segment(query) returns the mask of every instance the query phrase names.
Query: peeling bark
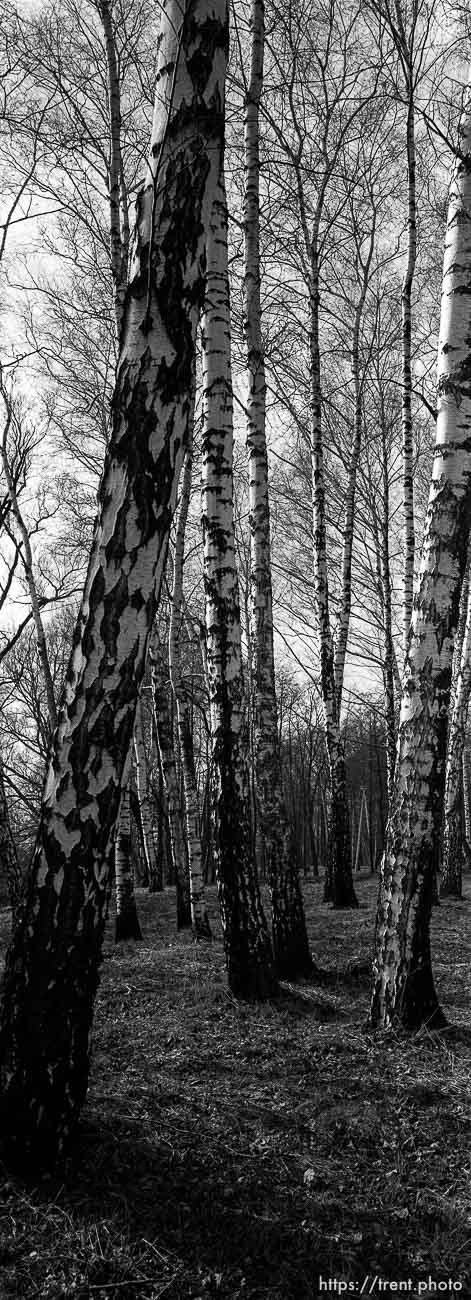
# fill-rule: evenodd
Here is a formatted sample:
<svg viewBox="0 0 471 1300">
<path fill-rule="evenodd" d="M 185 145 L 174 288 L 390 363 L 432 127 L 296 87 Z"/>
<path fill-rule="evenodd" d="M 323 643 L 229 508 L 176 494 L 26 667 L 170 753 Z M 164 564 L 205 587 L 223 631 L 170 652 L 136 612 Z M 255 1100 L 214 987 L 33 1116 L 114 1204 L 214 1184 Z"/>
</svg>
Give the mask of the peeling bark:
<svg viewBox="0 0 471 1300">
<path fill-rule="evenodd" d="M 224 85 L 228 39 L 228 17 L 224 0 L 187 0 L 183 8 L 172 0 L 162 12 L 156 99 L 148 170 L 137 199 L 137 215 L 112 416 L 112 432 L 100 489 L 95 537 L 45 789 L 41 819 L 22 918 L 7 955 L 0 1046 L 3 1117 L 9 1154 L 50 1164 L 72 1135 L 86 1094 L 89 1065 L 89 1042 L 109 890 L 113 831 L 120 803 L 124 771 L 132 740 L 136 702 L 162 578 L 189 417 L 196 330 L 204 293 L 206 233 L 220 165 L 224 126 Z"/>
<path fill-rule="evenodd" d="M 233 453 L 232 386 L 230 359 L 230 316 L 227 253 L 227 213 L 222 169 L 216 199 L 213 205 L 207 251 L 207 290 L 202 327 L 203 377 L 203 435 L 202 506 L 207 664 L 215 793 L 217 874 L 224 942 L 230 989 L 237 998 L 258 999 L 271 997 L 277 988 L 270 941 L 260 896 L 253 851 L 249 810 L 248 741 L 243 713 L 244 698 L 242 674 L 239 597 L 234 543 L 232 457 Z"/>
<path fill-rule="evenodd" d="M 260 188 L 259 117 L 263 78 L 264 40 L 264 0 L 253 0 L 251 14 L 251 63 L 244 118 L 245 151 L 244 234 L 244 327 L 248 373 L 247 420 L 247 444 L 249 465 L 250 589 L 250 631 L 253 680 L 254 750 L 258 808 L 257 837 L 262 845 L 271 893 L 273 946 L 278 976 L 289 979 L 309 973 L 312 968 L 293 834 L 283 796 L 281 754 L 278 731 L 273 634 L 273 609 L 270 543 L 270 513 L 266 435 L 266 386 L 261 324 L 259 192 Z"/>
<path fill-rule="evenodd" d="M 471 299 L 469 291 L 471 276 L 471 122 L 469 93 L 460 126 L 460 150 L 451 179 L 445 252 L 438 364 L 438 409 L 434 463 L 406 665 L 399 727 L 398 756 L 377 916 L 371 1022 L 385 1026 L 398 1022 L 409 1028 L 444 1022 L 434 987 L 430 948 L 430 921 L 435 873 L 435 854 L 444 795 L 446 740 L 454 642 L 458 625 L 461 588 L 466 565 L 471 516 L 471 350 Z"/>
</svg>

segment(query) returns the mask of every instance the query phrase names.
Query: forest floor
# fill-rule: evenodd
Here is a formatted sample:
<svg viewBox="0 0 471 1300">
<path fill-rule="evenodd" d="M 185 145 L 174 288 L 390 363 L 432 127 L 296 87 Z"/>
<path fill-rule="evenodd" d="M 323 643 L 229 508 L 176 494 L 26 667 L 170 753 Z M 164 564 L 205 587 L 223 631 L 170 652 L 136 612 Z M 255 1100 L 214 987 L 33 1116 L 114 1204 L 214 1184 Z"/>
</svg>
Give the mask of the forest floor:
<svg viewBox="0 0 471 1300">
<path fill-rule="evenodd" d="M 308 883 L 305 892 L 312 949 L 319 964 L 345 972 L 333 986 L 286 985 L 278 1002 L 260 1006 L 238 1004 L 227 991 L 221 940 L 197 946 L 188 934 L 175 934 L 173 890 L 152 898 L 137 891 L 144 941 L 115 948 L 110 921 L 95 1024 L 92 1078 L 77 1149 L 60 1170 L 32 1185 L 0 1170 L 0 1300 L 71 1297 L 77 1300 L 187 1300 L 317 1300 L 327 1294 L 471 1296 L 471 881 L 463 903 L 444 902 L 434 913 L 434 963 L 441 1000 L 454 1028 L 438 1037 L 425 1032 L 409 1039 L 372 1035 L 365 1030 L 369 983 L 349 978 L 348 965 L 369 958 L 377 884 L 365 878 L 358 880 L 359 912 L 334 912 L 320 903 L 320 887 Z M 8 912 L 0 916 L 3 946 L 8 936 Z M 215 891 L 210 891 L 211 914 L 216 917 Z"/>
</svg>

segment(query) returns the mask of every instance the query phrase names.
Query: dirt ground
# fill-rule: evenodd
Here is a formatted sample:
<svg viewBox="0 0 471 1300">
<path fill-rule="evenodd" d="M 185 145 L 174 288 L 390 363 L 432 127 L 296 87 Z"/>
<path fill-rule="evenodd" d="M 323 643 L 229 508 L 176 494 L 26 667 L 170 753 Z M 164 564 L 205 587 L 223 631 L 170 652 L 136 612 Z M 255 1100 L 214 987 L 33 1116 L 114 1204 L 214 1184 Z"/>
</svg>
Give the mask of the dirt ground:
<svg viewBox="0 0 471 1300">
<path fill-rule="evenodd" d="M 462 903 L 444 902 L 434 912 L 434 961 L 437 985 L 451 1028 L 438 1038 L 426 1032 L 410 1039 L 371 1035 L 365 1028 L 370 981 L 350 978 L 348 967 L 370 956 L 377 883 L 365 876 L 357 884 L 361 907 L 358 912 L 333 912 L 321 903 L 319 886 L 308 883 L 305 893 L 311 945 L 318 964 L 340 970 L 333 985 L 284 985 L 278 1002 L 260 1006 L 240 1005 L 228 994 L 214 891 L 210 891 L 210 909 L 217 935 L 212 945 L 198 945 L 174 928 L 174 891 L 152 897 L 137 892 L 144 942 L 114 947 L 110 920 L 95 1025 L 91 1085 L 76 1148 L 63 1167 L 33 1186 L 1 1169 L 0 1300 L 68 1297 L 113 1300 L 197 1300 L 316 1300 L 325 1295 L 471 1296 L 471 1028 L 471 884 Z M 3 947 L 8 935 L 8 912 L 0 915 Z"/>
</svg>

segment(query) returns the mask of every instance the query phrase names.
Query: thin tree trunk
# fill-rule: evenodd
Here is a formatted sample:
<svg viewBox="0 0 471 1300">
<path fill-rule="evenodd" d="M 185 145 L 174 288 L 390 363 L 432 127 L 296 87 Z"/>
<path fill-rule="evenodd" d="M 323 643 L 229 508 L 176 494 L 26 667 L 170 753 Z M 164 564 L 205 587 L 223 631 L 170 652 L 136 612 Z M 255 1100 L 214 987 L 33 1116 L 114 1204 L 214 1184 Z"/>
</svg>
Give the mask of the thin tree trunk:
<svg viewBox="0 0 471 1300">
<path fill-rule="evenodd" d="M 117 53 L 111 6 L 108 0 L 97 0 L 97 8 L 102 22 L 105 39 L 109 120 L 109 135 L 110 147 L 108 185 L 109 205 L 110 251 L 117 342 L 119 346 L 124 310 L 128 276 L 127 259 L 127 245 L 129 241 L 129 229 L 127 211 L 127 202 L 121 148 L 121 100 Z M 123 221 L 121 215 L 121 201 L 124 207 Z M 123 236 L 127 231 L 127 242 Z"/>
<path fill-rule="evenodd" d="M 349 462 L 343 532 L 341 594 L 341 607 L 335 642 L 334 672 L 337 701 L 337 715 L 340 720 L 345 667 L 351 612 L 351 588 L 355 517 L 355 504 L 358 466 L 360 457 L 363 413 L 363 386 L 360 361 L 360 330 L 366 298 L 375 243 L 376 223 L 376 210 L 373 206 L 372 224 L 368 252 L 364 262 L 361 257 L 361 247 L 357 246 L 357 268 L 361 266 L 360 293 L 355 308 L 352 338 L 351 360 L 354 391 L 353 434 Z"/>
<path fill-rule="evenodd" d="M 159 874 L 152 816 L 149 794 L 149 783 L 147 757 L 145 745 L 143 720 L 142 701 L 138 699 L 136 710 L 136 716 L 134 734 L 134 746 L 136 766 L 136 782 L 141 822 L 143 846 L 148 878 L 149 893 L 157 892 L 162 886 Z"/>
<path fill-rule="evenodd" d="M 116 918 L 115 933 L 115 941 L 128 940 L 140 940 L 142 935 L 137 912 L 134 890 L 134 877 L 131 859 L 131 827 L 130 782 L 129 778 L 123 793 L 119 816 L 115 847 Z"/>
<path fill-rule="evenodd" d="M 263 849 L 271 895 L 273 948 L 279 977 L 290 979 L 310 972 L 312 964 L 307 935 L 301 889 L 296 864 L 294 839 L 283 795 L 281 756 L 278 731 L 273 634 L 273 609 L 270 540 L 270 513 L 266 435 L 266 385 L 261 323 L 259 190 L 260 186 L 259 129 L 260 101 L 263 81 L 264 39 L 264 0 L 252 0 L 250 75 L 244 114 L 245 155 L 244 226 L 244 327 L 248 375 L 247 418 L 247 444 L 249 464 L 250 590 L 250 636 L 253 679 L 253 718 L 257 830 Z"/>
<path fill-rule="evenodd" d="M 8 891 L 12 912 L 12 923 L 13 929 L 20 919 L 25 883 L 19 865 L 15 842 L 12 835 L 7 798 L 5 788 L 3 762 L 0 756 L 0 875 L 7 880 Z"/>
<path fill-rule="evenodd" d="M 99 495 L 98 522 L 61 713 L 49 767 L 39 831 L 23 915 L 7 955 L 0 1045 L 3 1114 L 8 1117 L 6 1135 L 10 1150 L 49 1164 L 73 1132 L 86 1094 L 89 1068 L 89 1042 L 109 890 L 112 840 L 133 731 L 135 708 L 164 567 L 190 408 L 196 327 L 204 290 L 206 233 L 220 167 L 224 122 L 224 88 L 228 35 L 227 9 L 222 0 L 201 0 L 188 12 L 171 0 L 162 12 L 156 101 L 148 172 L 138 195 L 134 248 L 113 409 L 112 433 Z"/>
<path fill-rule="evenodd" d="M 401 300 L 402 314 L 402 419 L 403 475 L 404 545 L 403 639 L 404 653 L 407 649 L 413 604 L 415 549 L 414 501 L 414 453 L 412 407 L 412 291 L 417 255 L 416 168 L 414 94 L 412 84 L 412 67 L 409 66 L 407 87 L 409 95 L 406 138 L 407 146 L 408 211 L 407 232 L 407 261 L 403 279 Z"/>
<path fill-rule="evenodd" d="M 41 610 L 41 604 L 34 571 L 34 565 L 29 533 L 23 518 L 18 499 L 14 478 L 11 469 L 8 453 L 8 438 L 12 415 L 12 406 L 6 393 L 2 388 L 2 393 L 7 416 L 0 446 L 2 464 L 12 511 L 21 540 L 21 555 L 28 591 L 36 634 L 39 661 L 45 688 L 50 731 L 53 732 L 57 724 L 57 713 L 53 683 Z"/>
<path fill-rule="evenodd" d="M 312 439 L 311 449 L 313 508 L 313 545 L 316 612 L 319 638 L 321 690 L 330 781 L 330 806 L 328 847 L 324 891 L 325 901 L 332 901 L 335 907 L 354 907 L 358 906 L 353 884 L 352 863 L 346 782 L 345 756 L 338 715 L 334 649 L 329 610 L 329 591 L 327 561 L 324 459 L 322 420 L 321 381 L 319 335 L 319 271 L 316 251 L 317 238 L 315 233 L 311 245 L 311 271 L 312 275 L 310 311 L 311 389 Z"/>
<path fill-rule="evenodd" d="M 174 869 L 177 904 L 177 929 L 188 928 L 192 922 L 190 900 L 190 883 L 184 825 L 184 814 L 182 810 L 176 763 L 173 729 L 173 721 L 169 698 L 169 678 L 166 655 L 163 642 L 155 625 L 152 637 L 150 655 L 151 662 L 155 728 L 157 739 L 166 798 L 172 860 Z"/>
<path fill-rule="evenodd" d="M 460 595 L 467 557 L 471 508 L 471 453 L 469 430 L 471 417 L 470 374 L 471 302 L 469 291 L 471 272 L 471 122 L 469 93 L 460 124 L 460 150 L 451 181 L 444 269 L 438 371 L 438 411 L 435 454 L 421 560 L 418 589 L 414 605 L 401 709 L 395 782 L 382 877 L 375 938 L 374 981 L 371 1014 L 373 1024 L 387 1025 L 396 1021 L 413 1029 L 425 1022 L 438 1025 L 443 1020 L 434 986 L 430 947 L 430 925 L 436 853 L 444 791 L 447 720 L 450 696 L 453 646 L 459 618 Z"/>
<path fill-rule="evenodd" d="M 448 736 L 445 790 L 442 860 L 441 895 L 462 898 L 463 835 L 462 804 L 463 761 L 469 702 L 471 691 L 471 607 L 469 575 L 471 553 L 468 545 L 468 556 L 460 603 L 460 617 L 457 636 L 458 669 L 452 693 L 452 707 Z M 463 623 L 464 614 L 464 628 L 459 625 Z"/>
<path fill-rule="evenodd" d="M 396 756 L 397 734 L 396 720 L 395 675 L 396 659 L 392 623 L 392 589 L 389 544 L 390 503 L 389 496 L 389 469 L 387 451 L 384 401 L 383 396 L 381 401 L 382 409 L 381 428 L 382 456 L 383 506 L 380 537 L 380 560 L 381 582 L 383 597 L 383 616 L 385 647 L 383 674 L 385 689 L 386 740 L 387 776 L 388 802 L 392 794 Z"/>
<path fill-rule="evenodd" d="M 191 494 L 192 474 L 192 443 L 193 431 L 190 427 L 189 436 L 181 482 L 180 502 L 176 535 L 173 568 L 173 584 L 169 638 L 169 657 L 170 677 L 176 703 L 178 732 L 182 764 L 189 868 L 191 921 L 194 934 L 197 939 L 211 939 L 211 931 L 205 903 L 200 824 L 200 814 L 189 703 L 182 677 L 181 658 L 184 552 L 186 527 Z"/>
<path fill-rule="evenodd" d="M 232 459 L 233 452 L 232 389 L 230 358 L 230 319 L 227 250 L 227 214 L 223 173 L 221 169 L 217 196 L 212 213 L 207 255 L 207 291 L 202 329 L 204 426 L 203 430 L 202 503 L 207 663 L 215 789 L 218 885 L 224 941 L 230 988 L 235 995 L 250 999 L 271 997 L 277 987 L 269 936 L 261 902 L 253 852 L 250 817 L 247 731 L 243 714 L 244 699 L 241 654 L 240 613 L 234 539 Z"/>
<path fill-rule="evenodd" d="M 468 736 L 466 734 L 463 753 L 463 774 L 462 772 L 463 790 L 464 828 L 467 854 L 466 852 L 467 859 L 471 848 L 471 749 Z"/>
</svg>

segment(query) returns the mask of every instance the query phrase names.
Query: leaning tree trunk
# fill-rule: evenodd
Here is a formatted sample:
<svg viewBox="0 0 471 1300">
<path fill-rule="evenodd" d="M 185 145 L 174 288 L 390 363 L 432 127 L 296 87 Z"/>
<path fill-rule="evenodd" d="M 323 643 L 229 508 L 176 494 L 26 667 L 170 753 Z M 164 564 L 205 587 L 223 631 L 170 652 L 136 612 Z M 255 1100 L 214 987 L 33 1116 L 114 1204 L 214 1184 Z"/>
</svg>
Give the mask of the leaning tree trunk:
<svg viewBox="0 0 471 1300">
<path fill-rule="evenodd" d="M 134 889 L 134 876 L 131 855 L 131 816 L 130 783 L 129 779 L 123 792 L 118 822 L 118 826 L 115 844 L 116 919 L 115 926 L 115 941 L 130 940 L 140 940 L 142 936 L 137 910 Z"/>
<path fill-rule="evenodd" d="M 162 888 L 162 879 L 158 864 L 153 822 L 149 792 L 149 779 L 147 757 L 145 743 L 142 703 L 140 697 L 137 703 L 134 736 L 134 747 L 136 767 L 136 778 L 137 792 L 141 822 L 143 844 L 149 892 L 153 893 Z"/>
<path fill-rule="evenodd" d="M 227 214 L 223 174 L 221 168 L 217 197 L 213 207 L 207 251 L 207 293 L 202 327 L 204 424 L 203 431 L 202 499 L 207 666 L 214 770 L 218 883 L 224 941 L 230 988 L 235 995 L 250 999 L 269 997 L 277 990 L 270 941 L 260 897 L 253 852 L 250 817 L 248 765 L 248 741 L 244 720 L 239 599 L 234 540 L 232 460 L 233 450 L 232 389 L 230 355 L 230 315 L 227 252 Z"/>
<path fill-rule="evenodd" d="M 395 1022 L 414 1029 L 424 1023 L 439 1023 L 443 1020 L 434 986 L 430 946 L 430 918 L 433 896 L 435 856 L 444 791 L 447 719 L 450 695 L 453 648 L 459 617 L 460 594 L 466 563 L 471 512 L 471 391 L 468 383 L 471 370 L 471 120 L 469 94 L 460 125 L 460 152 L 452 177 L 445 251 L 438 367 L 438 411 L 435 453 L 417 591 L 415 598 L 400 717 L 396 773 L 377 917 L 371 1023 L 385 1026 Z"/>
<path fill-rule="evenodd" d="M 205 902 L 205 892 L 203 872 L 199 803 L 189 702 L 182 676 L 181 657 L 184 551 L 186 527 L 191 494 L 192 474 L 192 431 L 190 427 L 189 437 L 181 483 L 181 492 L 175 543 L 169 639 L 169 663 L 171 683 L 176 705 L 178 732 L 183 775 L 190 888 L 190 904 L 193 933 L 197 939 L 211 939 L 211 930 Z"/>
<path fill-rule="evenodd" d="M 196 329 L 204 292 L 206 232 L 219 173 L 224 126 L 224 87 L 228 38 L 228 16 L 224 0 L 171 0 L 162 12 L 156 100 L 148 171 L 138 195 L 134 247 L 112 416 L 112 431 L 99 496 L 98 522 L 51 761 L 23 916 L 7 955 L 0 1046 L 3 1115 L 10 1150 L 50 1164 L 73 1131 L 86 1093 L 89 1067 L 89 1041 L 109 890 L 112 840 L 133 731 L 135 708 L 163 572 L 189 417 Z"/>
<path fill-rule="evenodd" d="M 268 872 L 272 906 L 272 931 L 275 960 L 279 977 L 290 979 L 309 972 L 312 968 L 293 835 L 283 795 L 281 757 L 278 729 L 275 678 L 270 540 L 270 514 L 266 433 L 266 386 L 261 324 L 259 189 L 260 169 L 259 146 L 259 118 L 263 76 L 264 40 L 264 0 L 253 0 L 251 16 L 251 68 L 245 106 L 244 282 L 244 328 L 247 354 L 248 394 L 246 404 L 249 469 L 250 583 L 250 630 L 253 676 L 254 749 L 259 826 Z"/>
<path fill-rule="evenodd" d="M 177 773 L 174 740 L 173 719 L 169 699 L 170 688 L 167 659 L 156 625 L 151 640 L 150 660 L 152 667 L 152 680 L 155 729 L 166 798 L 170 840 L 170 846 L 175 879 L 177 906 L 177 929 L 186 928 L 192 924 L 190 897 L 190 884 L 187 849 L 184 826 L 184 817 L 181 806 L 180 787 Z"/>
<path fill-rule="evenodd" d="M 325 901 L 332 901 L 335 907 L 354 907 L 358 906 L 353 883 L 350 832 L 346 791 L 346 771 L 344 747 L 337 704 L 334 648 L 329 609 L 329 588 L 327 562 L 324 458 L 322 419 L 320 350 L 319 341 L 319 273 L 317 253 L 317 236 L 315 232 L 312 242 L 311 252 L 310 331 L 312 440 L 311 444 L 313 519 L 313 542 L 315 595 L 320 657 L 320 678 L 326 746 L 329 765 L 330 791 L 329 837 L 324 892 Z"/>
</svg>

